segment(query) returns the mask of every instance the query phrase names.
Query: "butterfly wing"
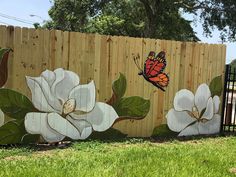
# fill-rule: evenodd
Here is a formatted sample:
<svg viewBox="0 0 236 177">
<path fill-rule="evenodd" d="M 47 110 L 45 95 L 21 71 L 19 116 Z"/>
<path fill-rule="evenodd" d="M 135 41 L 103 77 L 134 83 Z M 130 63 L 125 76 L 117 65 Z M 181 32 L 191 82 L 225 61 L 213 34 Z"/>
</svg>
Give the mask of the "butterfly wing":
<svg viewBox="0 0 236 177">
<path fill-rule="evenodd" d="M 154 51 L 150 51 L 147 59 L 154 59 L 156 54 Z"/>
<path fill-rule="evenodd" d="M 158 75 L 154 77 L 150 77 L 148 78 L 153 84 L 157 84 L 159 86 L 164 87 L 168 86 L 169 82 L 169 78 L 167 74 L 163 73 L 162 73 L 158 74 Z"/>
<path fill-rule="evenodd" d="M 165 62 L 161 62 L 158 60 L 153 60 L 149 59 L 147 60 L 146 61 L 144 67 L 144 72 L 147 77 L 153 77 L 157 75 L 164 70 L 164 69 L 166 65 L 166 63 Z"/>
<path fill-rule="evenodd" d="M 156 76 L 164 70 L 166 66 L 165 52 L 163 51 L 159 52 L 155 58 L 153 56 L 154 52 L 150 52 L 148 57 L 146 61 L 145 60 L 144 69 L 144 74 L 148 77 L 152 77 Z"/>
<path fill-rule="evenodd" d="M 156 59 L 161 60 L 166 60 L 165 57 L 165 53 L 166 52 L 162 51 L 157 54 Z"/>
<path fill-rule="evenodd" d="M 148 57 L 146 61 L 145 60 L 144 68 L 143 72 L 140 73 L 140 75 L 142 74 L 147 81 L 148 81 L 163 91 L 165 91 L 163 87 L 164 87 L 168 86 L 169 82 L 169 78 L 167 74 L 163 73 L 163 69 L 164 70 L 166 66 L 166 62 L 165 53 L 166 52 L 162 51 L 155 56 L 155 52 L 150 52 Z"/>
</svg>

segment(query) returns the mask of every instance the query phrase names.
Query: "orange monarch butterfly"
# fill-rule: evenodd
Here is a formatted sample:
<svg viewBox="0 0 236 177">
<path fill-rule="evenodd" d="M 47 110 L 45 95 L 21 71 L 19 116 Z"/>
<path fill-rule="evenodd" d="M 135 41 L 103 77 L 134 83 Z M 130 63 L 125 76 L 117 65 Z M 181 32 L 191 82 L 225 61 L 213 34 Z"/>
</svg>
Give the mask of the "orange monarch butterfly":
<svg viewBox="0 0 236 177">
<path fill-rule="evenodd" d="M 144 68 L 143 71 L 138 63 L 139 57 L 134 57 L 134 61 L 136 65 L 140 71 L 138 74 L 143 76 L 147 81 L 151 83 L 155 86 L 165 92 L 164 87 L 167 87 L 169 83 L 169 76 L 165 73 L 163 73 L 164 70 L 166 66 L 166 62 L 165 53 L 166 52 L 162 51 L 156 55 L 155 52 L 151 51 L 148 56 L 144 64 Z"/>
</svg>

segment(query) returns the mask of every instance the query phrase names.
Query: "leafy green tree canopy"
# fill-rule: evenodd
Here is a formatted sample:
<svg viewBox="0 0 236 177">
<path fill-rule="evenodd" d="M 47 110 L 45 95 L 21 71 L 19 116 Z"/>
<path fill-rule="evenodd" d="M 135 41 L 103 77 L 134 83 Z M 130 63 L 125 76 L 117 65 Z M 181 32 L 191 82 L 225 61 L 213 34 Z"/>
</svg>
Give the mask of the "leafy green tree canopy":
<svg viewBox="0 0 236 177">
<path fill-rule="evenodd" d="M 210 35 L 213 29 L 218 28 L 222 33 L 223 38 L 227 37 L 231 40 L 235 40 L 236 24 L 236 7 L 235 9 L 236 1 L 232 0 L 152 0 L 53 0 L 53 5 L 49 11 L 49 14 L 52 20 L 47 22 L 44 27 L 51 29 L 56 29 L 72 31 L 88 32 L 115 35 L 126 35 L 136 37 L 147 37 L 165 39 L 170 39 L 186 41 L 197 41 L 198 39 L 190 24 L 192 22 L 183 18 L 182 14 L 185 13 L 193 14 L 201 19 L 203 23 L 203 28 L 206 35 Z"/>
</svg>

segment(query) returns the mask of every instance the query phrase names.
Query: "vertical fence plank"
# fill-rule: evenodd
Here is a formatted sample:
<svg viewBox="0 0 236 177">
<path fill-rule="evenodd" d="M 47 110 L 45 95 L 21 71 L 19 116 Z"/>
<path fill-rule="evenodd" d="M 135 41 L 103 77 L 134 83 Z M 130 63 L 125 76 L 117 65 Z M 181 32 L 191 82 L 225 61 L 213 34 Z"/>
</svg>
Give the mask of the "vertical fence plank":
<svg viewBox="0 0 236 177">
<path fill-rule="evenodd" d="M 204 46 L 204 50 L 203 65 L 203 72 L 202 79 L 202 83 L 207 83 L 208 71 L 208 60 L 209 50 L 209 46 L 210 45 L 206 44 Z"/>
<path fill-rule="evenodd" d="M 3 43 L 5 43 L 5 46 L 2 47 L 7 47 L 13 49 L 14 51 L 14 27 L 12 26 L 8 26 L 6 29 L 5 27 L 3 33 L 5 33 L 5 35 Z M 13 81 L 10 80 L 14 80 L 14 74 L 15 76 L 13 62 L 14 64 L 13 58 L 14 60 L 14 55 L 12 51 L 9 55 L 8 66 L 8 82 L 6 83 L 6 87 L 14 88 L 13 87 Z"/>
<path fill-rule="evenodd" d="M 198 83 L 197 81 L 198 85 L 201 83 L 202 83 L 202 77 L 203 71 L 203 67 L 204 63 L 203 65 L 204 55 L 204 44 L 200 44 L 200 48 L 199 55 L 200 53 L 199 60 L 198 75 Z"/>
<path fill-rule="evenodd" d="M 109 37 L 105 36 L 101 36 L 101 40 L 100 51 L 101 49 L 100 56 L 100 74 L 99 72 L 100 76 L 99 85 L 100 85 L 99 92 L 99 97 L 100 101 L 105 102 L 107 101 L 109 96 L 110 96 L 111 90 L 107 88 L 107 82 L 109 82 L 108 79 L 109 61 L 108 52 L 109 42 L 107 41 Z"/>
<path fill-rule="evenodd" d="M 100 51 L 101 45 L 101 35 L 97 34 L 95 36 L 95 56 L 94 60 L 95 58 L 94 69 L 94 80 L 96 84 L 96 99 L 99 100 L 100 100 L 100 74 L 101 62 L 100 64 L 101 58 L 101 49 Z"/>
<path fill-rule="evenodd" d="M 181 43 L 181 54 L 180 59 L 181 57 L 180 64 L 180 77 L 179 81 L 180 89 L 186 88 L 185 81 L 184 83 L 185 79 L 185 66 L 187 65 L 185 61 L 186 59 L 186 42 L 182 42 L 184 43 Z"/>
<path fill-rule="evenodd" d="M 79 61 L 79 56 L 81 52 L 82 45 L 82 41 L 80 39 L 80 33 L 72 32 L 70 32 L 69 39 L 70 43 L 69 44 L 68 65 L 68 69 L 76 73 L 80 74 L 78 69 L 80 60 Z"/>
<path fill-rule="evenodd" d="M 198 82 L 198 71 L 199 67 L 200 55 L 200 45 L 196 43 L 194 44 L 193 55 L 193 69 L 194 71 L 192 79 L 193 79 L 193 90 L 195 91 L 197 88 L 199 83 Z"/>
<path fill-rule="evenodd" d="M 63 39 L 61 48 L 62 52 L 62 56 L 63 64 L 64 68 L 68 70 L 69 68 L 69 56 L 70 50 L 69 52 L 70 46 L 70 33 L 68 32 L 63 32 Z"/>
<path fill-rule="evenodd" d="M 11 66 L 9 69 L 10 71 L 8 80 L 7 85 L 7 87 L 16 88 L 17 91 L 23 91 L 20 89 L 24 88 L 26 88 L 22 86 L 26 84 L 25 79 L 22 73 L 23 71 L 24 73 L 24 67 L 22 67 L 21 57 L 22 53 L 21 46 L 21 34 L 22 32 L 20 27 L 15 27 L 14 32 L 15 33 L 14 38 L 14 56 L 11 60 L 10 58 L 9 65 L 7 66 Z"/>
<path fill-rule="evenodd" d="M 171 49 L 171 44 L 170 42 L 169 44 L 167 40 L 162 40 L 161 49 L 161 51 L 165 51 L 166 53 L 167 64 L 165 70 L 165 74 L 166 72 L 169 76 L 170 75 L 170 71 L 172 63 L 170 57 L 171 59 L 171 53 L 170 55 Z M 163 99 L 161 104 L 165 105 L 164 106 L 164 111 L 163 113 L 165 116 L 168 111 L 169 104 L 168 106 L 169 98 L 169 92 L 171 88 L 169 85 L 165 90 L 167 90 L 164 93 L 164 99 Z M 162 124 L 165 124 L 166 123 L 166 119 L 164 119 L 166 118 L 162 119 Z M 170 82 L 168 83 L 171 85 L 174 83 Z"/>
<path fill-rule="evenodd" d="M 154 127 L 153 124 L 153 120 L 154 118 L 153 113 L 154 109 L 153 111 L 153 105 L 152 107 L 154 100 L 154 92 L 158 89 L 151 84 L 152 83 L 147 83 L 148 85 L 148 90 L 145 91 L 147 92 L 145 98 L 150 99 L 150 108 L 149 112 L 147 116 L 147 117 L 143 120 L 147 122 L 146 125 L 147 123 L 146 132 L 143 134 L 146 136 L 151 136 L 152 131 Z M 150 39 L 150 49 L 148 50 L 153 51 L 154 51 L 157 53 L 159 52 L 154 50 L 156 50 L 156 40 L 154 39 Z M 148 52 L 146 55 L 148 55 L 149 51 Z"/>
<path fill-rule="evenodd" d="M 171 72 L 174 71 L 175 71 L 176 67 L 175 62 L 176 64 L 176 42 L 174 41 L 170 41 L 172 42 L 169 42 L 171 46 L 170 45 L 170 50 L 168 52 L 169 54 L 167 59 L 168 59 L 169 70 L 168 74 L 169 72 L 169 78 L 171 79 L 169 83 L 168 90 L 168 100 L 166 104 L 167 104 L 167 105 L 166 109 L 168 110 L 172 107 L 173 103 L 173 98 L 175 91 L 174 93 L 175 87 L 175 72 Z M 165 118 L 164 120 L 166 120 Z"/>
<path fill-rule="evenodd" d="M 7 38 L 8 34 L 7 36 L 7 30 L 6 26 L 4 26 L 0 25 L 0 46 L 1 48 L 6 47 Z"/>
<path fill-rule="evenodd" d="M 126 37 L 123 37 L 119 36 L 118 39 L 118 57 L 117 70 L 122 73 L 126 76 L 126 80 L 127 78 L 126 73 L 127 75 L 127 69 L 126 71 L 127 66 L 126 61 L 127 63 L 126 56 L 126 49 L 127 45 L 126 41 Z M 125 133 L 127 133 L 127 122 L 128 124 L 129 120 L 123 120 L 125 121 L 121 121 L 114 125 L 114 127 Z M 126 90 L 125 96 L 128 96 Z M 128 80 L 127 81 L 128 83 Z"/>
<path fill-rule="evenodd" d="M 106 77 L 106 83 L 105 87 L 106 91 L 105 97 L 105 101 L 108 101 L 112 94 L 112 88 L 111 90 L 112 82 L 112 73 L 111 75 L 112 69 L 112 64 L 111 66 L 112 61 L 111 54 L 112 38 L 111 36 L 107 36 L 106 39 L 106 64 L 107 68 Z"/>
<path fill-rule="evenodd" d="M 207 77 L 207 82 L 205 82 L 209 84 L 211 81 L 213 73 L 214 68 L 213 67 L 213 58 L 214 60 L 213 55 L 214 57 L 213 48 L 214 46 L 213 45 L 209 45 L 208 47 L 208 51 L 207 66 L 207 72 L 208 76 Z"/>
<path fill-rule="evenodd" d="M 48 70 L 52 70 L 52 68 L 50 66 L 50 31 L 48 30 L 41 30 L 41 31 L 43 34 L 44 38 L 42 39 L 41 40 L 41 45 L 43 45 L 43 47 L 41 47 L 42 63 L 42 70 L 44 71 L 48 69 Z"/>
<path fill-rule="evenodd" d="M 153 45 L 152 47 L 152 43 L 151 39 L 143 39 L 143 56 L 142 56 L 144 60 L 143 61 L 145 62 L 150 51 L 154 51 L 155 49 Z M 146 99 L 151 99 L 150 84 L 149 86 L 150 83 L 144 80 L 143 87 L 143 94 L 142 96 Z M 143 119 L 142 124 L 142 135 L 146 134 L 148 126 L 148 120 L 150 119 L 150 115 L 152 111 L 151 107 L 150 110 L 145 119 Z M 153 100 L 149 100 L 151 101 Z"/>
<path fill-rule="evenodd" d="M 152 116 L 152 131 L 158 124 L 158 117 L 159 119 L 158 114 L 159 112 L 157 111 L 158 105 L 157 107 L 158 101 L 158 90 L 154 90 L 153 93 L 153 101 L 151 106 L 152 106 L 153 113 Z M 160 50 L 160 40 L 155 40 L 155 52 L 160 52 L 161 48 Z"/>
<path fill-rule="evenodd" d="M 187 42 L 186 45 L 185 58 L 186 56 L 185 64 L 184 69 L 185 67 L 185 72 L 184 77 L 185 75 L 184 79 L 185 85 L 187 89 L 192 90 L 192 70 L 193 72 L 192 64 L 193 60 L 192 55 L 192 44 L 191 42 Z"/>
<path fill-rule="evenodd" d="M 140 71 L 137 66 L 136 67 L 133 63 L 133 67 L 134 79 L 135 85 L 133 89 L 136 90 L 136 94 L 134 95 L 141 96 L 142 96 L 142 90 L 143 82 L 144 78 L 138 74 Z M 133 51 L 134 55 L 134 56 L 139 57 L 143 55 L 142 52 L 143 48 L 142 44 L 143 40 L 142 38 L 135 38 L 135 50 Z M 140 121 L 136 121 L 136 131 L 135 135 L 140 134 L 142 134 L 142 120 L 138 120 Z M 142 69 L 143 71 L 144 66 L 143 59 L 141 58 L 140 57 L 138 63 L 140 67 L 140 69 Z"/>
<path fill-rule="evenodd" d="M 133 53 L 135 49 L 135 38 L 127 38 L 129 47 L 127 47 L 127 62 L 128 66 L 127 70 L 128 76 L 127 81 L 127 94 L 130 96 L 135 96 L 136 94 L 137 93 L 135 88 L 136 88 L 134 80 L 135 76 L 134 68 Z M 136 123 L 137 121 L 130 120 L 127 125 L 126 127 L 126 131 L 128 131 L 129 127 L 131 128 L 130 132 L 130 136 L 132 137 L 135 136 L 136 128 Z"/>
</svg>

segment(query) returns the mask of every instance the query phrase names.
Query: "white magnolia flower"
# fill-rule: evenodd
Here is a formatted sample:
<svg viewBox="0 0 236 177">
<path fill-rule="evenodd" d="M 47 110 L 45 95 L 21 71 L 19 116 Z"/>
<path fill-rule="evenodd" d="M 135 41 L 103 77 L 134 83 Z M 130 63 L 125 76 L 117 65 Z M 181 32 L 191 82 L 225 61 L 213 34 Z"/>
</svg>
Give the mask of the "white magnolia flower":
<svg viewBox="0 0 236 177">
<path fill-rule="evenodd" d="M 202 134 L 212 134 L 220 132 L 220 126 L 221 118 L 219 114 L 217 114 L 219 110 L 220 100 L 218 96 L 211 97 L 211 93 L 209 87 L 205 84 L 201 84 L 198 88 L 195 95 L 189 90 L 183 89 L 176 93 L 174 100 L 174 109 L 170 109 L 166 117 L 168 126 L 172 131 L 179 132 L 179 136 L 195 135 Z"/>
<path fill-rule="evenodd" d="M 47 142 L 57 142 L 63 140 L 66 136 L 76 140 L 79 139 L 86 139 L 93 131 L 104 131 L 111 127 L 114 122 L 118 117 L 117 113 L 115 111 L 110 105 L 99 102 L 95 103 L 95 85 L 93 81 L 85 85 L 79 85 L 80 79 L 74 72 L 69 71 L 58 68 L 54 72 L 47 70 L 42 73 L 40 77 L 26 77 L 28 85 L 32 93 L 32 101 L 34 105 L 40 112 L 32 112 L 27 114 L 25 118 L 25 127 L 28 133 L 35 134 L 41 134 Z M 87 113 L 85 114 L 76 114 L 78 111 Z"/>
<path fill-rule="evenodd" d="M 0 128 L 3 124 L 4 126 L 4 116 L 5 118 L 4 114 L 0 108 Z"/>
</svg>

